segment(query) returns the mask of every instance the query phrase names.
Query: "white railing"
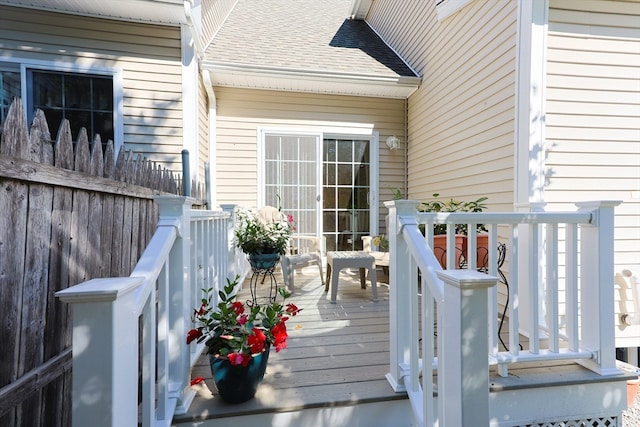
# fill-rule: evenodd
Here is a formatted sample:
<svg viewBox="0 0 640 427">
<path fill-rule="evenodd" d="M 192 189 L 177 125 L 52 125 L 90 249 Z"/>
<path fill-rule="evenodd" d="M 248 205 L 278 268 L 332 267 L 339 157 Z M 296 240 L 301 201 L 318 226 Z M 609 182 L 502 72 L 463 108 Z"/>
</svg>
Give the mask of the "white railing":
<svg viewBox="0 0 640 427">
<path fill-rule="evenodd" d="M 62 301 L 72 304 L 73 316 L 73 426 L 93 425 L 99 419 L 101 425 L 118 426 L 170 426 L 175 413 L 186 412 L 194 396 L 189 386 L 191 368 L 203 349 L 203 344 L 186 345 L 186 334 L 191 325 L 189 321 L 193 308 L 199 305 L 203 288 L 222 289 L 228 278 L 247 273 L 234 263 L 236 250 L 232 243 L 233 218 L 231 212 L 190 210 L 193 199 L 176 196 L 160 196 L 155 199 L 160 208 L 159 222 L 155 234 L 129 277 L 93 279 L 56 293 Z"/>
<path fill-rule="evenodd" d="M 419 202 L 403 200 L 385 203 L 389 210 L 390 268 L 390 370 L 386 377 L 395 391 L 407 391 L 419 425 L 443 427 L 489 425 L 489 364 L 497 364 L 499 375 L 507 375 L 508 365 L 516 362 L 571 359 L 602 375 L 617 374 L 614 337 L 613 232 L 614 208 L 619 202 L 591 202 L 578 204 L 575 212 L 481 213 L 420 213 L 415 210 Z M 454 265 L 454 224 L 468 224 L 467 269 L 443 271 L 433 252 L 433 224 L 447 224 L 447 266 Z M 498 272 L 498 251 L 489 251 L 488 275 L 476 270 L 476 240 L 476 224 L 487 224 L 490 248 L 498 248 L 499 243 L 506 243 L 506 261 Z M 507 349 L 499 349 L 499 297 L 506 298 L 509 327 Z M 506 282 L 496 287 L 499 274 L 505 276 Z M 526 342 L 521 342 L 521 335 L 528 337 Z M 430 373 L 437 369 L 436 380 Z"/>
</svg>

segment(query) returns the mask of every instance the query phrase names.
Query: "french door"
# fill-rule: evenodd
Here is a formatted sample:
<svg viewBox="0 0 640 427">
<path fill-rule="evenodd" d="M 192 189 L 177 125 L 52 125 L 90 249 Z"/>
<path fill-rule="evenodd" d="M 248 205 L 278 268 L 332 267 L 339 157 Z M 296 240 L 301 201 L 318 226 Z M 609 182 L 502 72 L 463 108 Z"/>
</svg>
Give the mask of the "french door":
<svg viewBox="0 0 640 427">
<path fill-rule="evenodd" d="M 263 204 L 279 207 L 286 213 L 294 216 L 298 233 L 302 235 L 324 236 L 327 250 L 362 250 L 362 236 L 369 235 L 377 218 L 376 212 L 371 210 L 371 204 L 377 207 L 377 200 L 373 196 L 377 189 L 371 182 L 372 170 L 372 140 L 368 138 L 330 137 L 314 134 L 310 135 L 278 133 L 263 133 Z"/>
</svg>

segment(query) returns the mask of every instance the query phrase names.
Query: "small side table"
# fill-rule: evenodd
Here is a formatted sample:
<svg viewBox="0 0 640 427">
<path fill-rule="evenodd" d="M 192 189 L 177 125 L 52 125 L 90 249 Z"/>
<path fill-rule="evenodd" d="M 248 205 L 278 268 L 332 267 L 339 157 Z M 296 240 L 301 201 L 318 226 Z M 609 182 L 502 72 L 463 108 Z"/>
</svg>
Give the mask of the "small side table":
<svg viewBox="0 0 640 427">
<path fill-rule="evenodd" d="M 328 291 L 332 281 L 331 292 L 331 303 L 336 303 L 339 278 L 339 273 L 342 268 L 359 268 L 360 272 L 361 289 L 366 289 L 365 273 L 365 269 L 369 269 L 369 276 L 371 283 L 372 293 L 374 302 L 378 302 L 377 289 L 377 279 L 375 257 L 365 252 L 353 251 L 329 251 L 327 254 L 327 267 L 325 291 Z"/>
</svg>

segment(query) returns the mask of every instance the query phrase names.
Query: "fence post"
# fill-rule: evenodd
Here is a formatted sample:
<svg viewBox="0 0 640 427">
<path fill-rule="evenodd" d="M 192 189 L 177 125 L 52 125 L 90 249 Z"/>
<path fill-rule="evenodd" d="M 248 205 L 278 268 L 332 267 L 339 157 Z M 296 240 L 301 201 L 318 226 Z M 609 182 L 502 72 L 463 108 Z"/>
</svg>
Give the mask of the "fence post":
<svg viewBox="0 0 640 427">
<path fill-rule="evenodd" d="M 438 325 L 438 364 L 439 400 L 439 425 L 446 427 L 454 426 L 460 427 L 489 426 L 489 374 L 488 361 L 489 347 L 487 338 L 488 330 L 488 306 L 487 301 L 489 289 L 496 286 L 498 278 L 473 270 L 446 270 L 437 272 L 438 277 L 444 282 L 444 313 L 445 325 Z"/>
<path fill-rule="evenodd" d="M 597 358 L 588 360 L 578 360 L 578 362 L 587 368 L 602 375 L 614 375 L 620 372 L 616 366 L 614 312 L 614 275 L 614 208 L 619 205 L 621 201 L 596 201 L 575 203 L 579 211 L 592 211 L 593 218 L 591 224 L 580 225 L 580 273 L 581 337 L 580 347 L 594 352 Z"/>
<path fill-rule="evenodd" d="M 137 328 L 138 320 L 135 308 L 134 290 L 142 284 L 143 278 L 109 278 L 91 280 L 55 293 L 62 302 L 72 304 L 73 322 L 73 339 L 72 422 L 73 426 L 86 426 L 95 424 L 99 420 L 100 425 L 115 427 L 136 424 L 138 417 L 137 393 L 138 363 L 138 339 Z"/>
<path fill-rule="evenodd" d="M 403 238 L 399 238 L 402 226 L 401 217 L 411 216 L 415 218 L 417 201 L 408 200 L 385 201 L 385 205 L 389 210 L 388 236 L 389 240 L 389 305 L 390 327 L 389 333 L 390 345 L 390 367 L 386 377 L 395 392 L 406 392 L 401 366 L 408 366 L 410 361 L 411 335 L 407 325 L 418 320 L 411 318 L 411 312 L 407 309 L 410 305 L 412 298 L 417 298 L 417 284 L 411 285 L 410 276 L 410 259 L 407 245 Z"/>
<path fill-rule="evenodd" d="M 169 397 L 177 400 L 176 413 L 185 413 L 196 394 L 189 388 L 190 368 L 190 351 L 186 343 L 186 335 L 190 327 L 191 304 L 190 251 L 190 220 L 189 211 L 195 199 L 182 196 L 155 196 L 154 201 L 159 205 L 159 218 L 158 227 L 167 226 L 176 226 L 178 233 L 175 242 L 171 250 L 167 264 L 168 268 L 169 291 L 168 300 L 168 323 L 169 327 L 167 348 L 172 349 L 169 354 L 168 367 Z"/>
</svg>

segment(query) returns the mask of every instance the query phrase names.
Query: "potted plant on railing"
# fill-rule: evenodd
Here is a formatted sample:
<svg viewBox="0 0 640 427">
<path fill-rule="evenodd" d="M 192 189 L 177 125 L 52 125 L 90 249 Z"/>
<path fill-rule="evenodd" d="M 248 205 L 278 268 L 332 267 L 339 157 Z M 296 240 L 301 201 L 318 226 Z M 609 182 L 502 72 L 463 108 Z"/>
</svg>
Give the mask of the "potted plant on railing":
<svg viewBox="0 0 640 427">
<path fill-rule="evenodd" d="M 278 209 L 278 213 L 268 220 L 260 217 L 257 213 L 247 210 L 240 209 L 236 211 L 236 223 L 234 231 L 237 246 L 248 255 L 250 264 L 255 268 L 261 269 L 272 268 L 276 265 L 280 255 L 284 255 L 288 248 L 290 238 L 295 227 L 295 224 L 292 216 L 282 214 Z"/>
<path fill-rule="evenodd" d="M 301 310 L 296 305 L 285 303 L 289 295 L 283 287 L 278 289 L 281 300 L 272 301 L 264 305 L 246 305 L 236 299 L 236 292 L 238 277 L 233 281 L 228 279 L 224 290 L 218 292 L 219 300 L 216 306 L 212 305 L 213 289 L 203 289 L 205 297 L 201 299 L 201 305 L 193 310 L 192 321 L 195 327 L 188 332 L 186 342 L 204 342 L 207 346 L 213 378 L 221 398 L 230 403 L 241 403 L 253 398 L 264 376 L 271 346 L 278 352 L 286 347 L 288 337 L 286 323 L 290 316 L 296 316 Z M 191 383 L 199 382 L 203 378 L 198 378 Z"/>
<path fill-rule="evenodd" d="M 423 212 L 482 212 L 487 206 L 483 203 L 489 198 L 485 197 L 481 197 L 473 201 L 459 201 L 452 198 L 447 201 L 438 200 L 439 193 L 433 193 L 433 199 L 426 202 L 422 202 L 418 207 L 418 211 Z M 456 258 L 455 256 L 456 269 L 462 265 L 467 252 L 467 244 L 468 224 L 455 224 L 455 238 Z M 447 269 L 446 260 L 446 224 L 434 224 L 434 253 L 443 268 Z M 477 248 L 477 268 L 486 268 L 488 248 L 488 234 L 477 234 L 476 246 Z M 488 228 L 483 224 L 477 224 L 475 229 L 479 232 L 486 232 Z"/>
</svg>

